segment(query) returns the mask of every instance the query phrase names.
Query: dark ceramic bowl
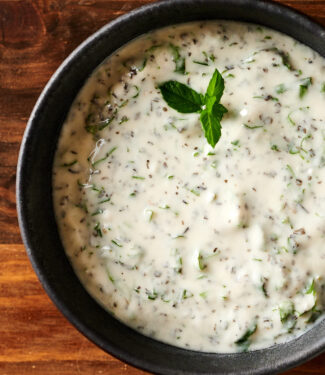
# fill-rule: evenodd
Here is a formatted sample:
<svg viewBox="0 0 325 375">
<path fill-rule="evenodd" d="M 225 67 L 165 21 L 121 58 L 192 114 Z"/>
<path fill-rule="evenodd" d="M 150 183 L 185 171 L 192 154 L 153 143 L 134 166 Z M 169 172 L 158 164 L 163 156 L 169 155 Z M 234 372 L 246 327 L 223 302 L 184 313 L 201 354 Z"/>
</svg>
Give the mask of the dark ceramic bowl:
<svg viewBox="0 0 325 375">
<path fill-rule="evenodd" d="M 51 79 L 42 93 L 30 117 L 21 147 L 18 168 L 17 194 L 19 219 L 23 239 L 32 264 L 47 293 L 55 304 L 75 327 L 104 350 L 122 360 L 140 368 L 157 373 L 168 374 L 267 374 L 279 372 L 299 364 L 321 353 L 325 348 L 325 321 L 321 321 L 312 329 L 293 341 L 266 349 L 247 353 L 229 354 L 210 354 L 185 350 L 170 346 L 141 335 L 118 321 L 105 311 L 85 290 L 76 276 L 64 252 L 58 233 L 53 210 L 51 173 L 55 150 L 63 122 L 75 97 L 89 75 L 107 56 L 124 44 L 139 35 L 163 26 L 195 20 L 212 19 L 227 19 L 251 22 L 261 24 L 283 32 L 299 40 L 325 56 L 325 30 L 308 18 L 286 7 L 270 2 L 251 0 L 172 0 L 156 3 L 143 7 L 121 17 L 107 25 L 89 38 L 67 58 Z"/>
</svg>

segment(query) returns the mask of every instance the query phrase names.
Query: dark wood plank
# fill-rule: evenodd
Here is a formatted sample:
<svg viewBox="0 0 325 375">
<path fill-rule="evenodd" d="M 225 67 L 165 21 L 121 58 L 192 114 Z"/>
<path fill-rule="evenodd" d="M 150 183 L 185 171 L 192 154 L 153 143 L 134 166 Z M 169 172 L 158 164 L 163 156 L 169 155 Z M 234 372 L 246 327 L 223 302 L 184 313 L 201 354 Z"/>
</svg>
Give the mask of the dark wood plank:
<svg viewBox="0 0 325 375">
<path fill-rule="evenodd" d="M 36 100 L 42 89 L 55 70 L 74 48 L 78 46 L 83 40 L 109 21 L 124 13 L 154 0 L 0 0 L 0 205 L 0 374 L 12 375 L 31 374 L 40 375 L 47 374 L 52 375 L 143 374 L 143 372 L 125 364 L 106 354 L 85 338 L 71 325 L 53 305 L 43 290 L 34 273 L 21 243 L 15 205 L 15 185 L 16 167 L 20 142 L 30 113 Z M 325 0 L 275 0 L 304 12 L 325 26 Z M 325 353 L 305 364 L 287 372 L 287 375 L 305 375 L 325 374 Z"/>
<path fill-rule="evenodd" d="M 15 164 L 12 166 L 4 166 L 0 165 L 0 236 L 0 243 L 15 244 L 21 243 L 20 231 L 19 230 L 16 210 L 15 195 L 15 190 L 16 168 Z M 4 160 L 6 162 L 7 158 L 1 146 L 1 140 L 0 143 L 0 160 Z M 17 154 L 18 143 L 13 152 Z M 3 139 L 0 135 L 0 140 Z"/>
<path fill-rule="evenodd" d="M 107 355 L 84 337 L 74 328 L 65 319 L 52 303 L 42 288 L 25 254 L 23 245 L 0 245 L 0 304 L 1 308 L 0 321 L 0 374 L 21 374 L 25 373 L 42 374 L 97 374 L 109 372 L 113 374 L 121 374 L 129 371 L 130 367 Z"/>
</svg>

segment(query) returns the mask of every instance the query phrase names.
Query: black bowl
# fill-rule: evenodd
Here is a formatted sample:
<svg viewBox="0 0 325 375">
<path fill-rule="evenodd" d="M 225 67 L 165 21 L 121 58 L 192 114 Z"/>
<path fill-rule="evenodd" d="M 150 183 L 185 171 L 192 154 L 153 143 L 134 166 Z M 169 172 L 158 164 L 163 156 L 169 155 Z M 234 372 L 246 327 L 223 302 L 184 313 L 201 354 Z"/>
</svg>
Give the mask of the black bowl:
<svg viewBox="0 0 325 375">
<path fill-rule="evenodd" d="M 283 32 L 299 40 L 325 56 L 325 30 L 310 19 L 288 8 L 271 2 L 251 0 L 168 0 L 143 7 L 125 15 L 105 26 L 88 39 L 67 58 L 48 83 L 41 95 L 32 113 L 25 132 L 20 152 L 17 175 L 17 195 L 19 219 L 23 240 L 34 269 L 50 298 L 75 327 L 104 350 L 122 360 L 140 368 L 156 373 L 167 374 L 266 374 L 278 372 L 297 365 L 321 353 L 325 347 L 325 320 L 321 321 L 313 328 L 295 340 L 266 349 L 247 353 L 229 354 L 210 354 L 186 350 L 164 344 L 144 336 L 122 324 L 105 311 L 85 290 L 76 276 L 64 252 L 58 233 L 53 210 L 51 173 L 55 150 L 62 125 L 74 99 L 89 75 L 105 58 L 118 48 L 137 36 L 159 27 L 193 20 L 214 19 L 231 19 L 261 24 Z"/>
</svg>

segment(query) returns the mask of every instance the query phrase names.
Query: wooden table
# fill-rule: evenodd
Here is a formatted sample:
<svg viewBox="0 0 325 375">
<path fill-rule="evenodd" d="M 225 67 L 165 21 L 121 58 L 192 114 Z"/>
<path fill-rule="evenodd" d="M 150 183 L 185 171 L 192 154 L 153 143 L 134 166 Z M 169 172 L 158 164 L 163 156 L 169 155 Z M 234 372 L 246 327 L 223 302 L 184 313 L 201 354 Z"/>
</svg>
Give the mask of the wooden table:
<svg viewBox="0 0 325 375">
<path fill-rule="evenodd" d="M 0 0 L 0 375 L 25 374 L 41 375 L 100 374 L 139 374 L 144 373 L 106 354 L 85 338 L 69 323 L 53 305 L 43 290 L 31 267 L 23 246 L 18 226 L 15 202 L 15 185 L 17 157 L 19 148 L 28 117 L 39 94 L 50 77 L 66 56 L 87 37 L 109 21 L 134 8 L 151 2 L 151 0 Z M 277 0 L 305 12 L 325 26 L 325 0 Z M 325 353 L 317 358 L 287 373 L 288 374 L 325 374 Z"/>
</svg>

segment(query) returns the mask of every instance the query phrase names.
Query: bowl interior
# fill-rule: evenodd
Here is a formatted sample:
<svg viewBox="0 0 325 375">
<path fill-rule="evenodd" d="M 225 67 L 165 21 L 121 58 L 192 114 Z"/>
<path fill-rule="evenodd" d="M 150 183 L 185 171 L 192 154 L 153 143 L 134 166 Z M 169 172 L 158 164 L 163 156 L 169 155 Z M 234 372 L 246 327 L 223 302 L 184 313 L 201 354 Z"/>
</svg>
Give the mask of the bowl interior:
<svg viewBox="0 0 325 375">
<path fill-rule="evenodd" d="M 118 19 L 100 30 L 84 42 L 62 65 L 51 79 L 39 99 L 31 115 L 24 137 L 21 149 L 18 168 L 17 196 L 20 225 L 24 242 L 34 268 L 45 289 L 53 301 L 69 320 L 84 334 L 103 349 L 131 364 L 156 373 L 173 374 L 189 373 L 196 374 L 210 373 L 237 374 L 254 374 L 271 373 L 286 369 L 318 354 L 325 348 L 325 338 L 322 333 L 325 325 L 324 320 L 302 336 L 288 343 L 253 352 L 233 354 L 210 354 L 184 350 L 164 344 L 143 336 L 116 320 L 94 301 L 85 290 L 75 275 L 70 264 L 65 255 L 58 233 L 53 211 L 52 192 L 52 165 L 57 142 L 63 122 L 75 97 L 87 78 L 98 64 L 115 50 L 130 40 L 150 30 L 172 24 L 205 19 L 227 19 L 251 22 L 267 26 L 292 36 L 325 56 L 325 30 L 305 17 L 285 7 L 269 2 L 250 0 L 167 0 L 138 9 Z"/>
</svg>

